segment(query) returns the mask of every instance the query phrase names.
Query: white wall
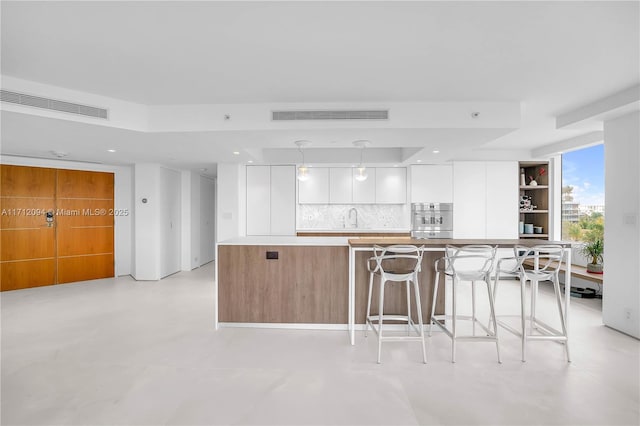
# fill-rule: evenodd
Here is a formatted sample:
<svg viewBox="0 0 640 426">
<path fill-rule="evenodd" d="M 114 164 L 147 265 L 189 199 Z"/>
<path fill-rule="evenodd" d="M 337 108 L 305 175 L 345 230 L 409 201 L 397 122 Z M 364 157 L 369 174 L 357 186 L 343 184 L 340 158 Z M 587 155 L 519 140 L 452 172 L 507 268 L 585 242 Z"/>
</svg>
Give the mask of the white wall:
<svg viewBox="0 0 640 426">
<path fill-rule="evenodd" d="M 191 270 L 200 266 L 201 264 L 200 240 L 201 236 L 201 207 L 202 203 L 201 196 L 201 177 L 195 173 L 190 173 L 189 179 L 190 183 L 189 193 L 191 210 L 190 213 L 190 232 L 185 229 L 185 234 L 190 235 L 190 244 L 189 251 L 190 255 L 189 260 L 189 269 Z"/>
<path fill-rule="evenodd" d="M 135 265 L 132 275 L 136 280 L 158 280 L 160 276 L 159 264 L 160 260 L 160 219 L 159 215 L 160 205 L 160 190 L 159 186 L 160 178 L 160 166 L 156 164 L 136 164 L 134 168 L 135 206 L 136 210 L 135 221 Z M 142 200 L 146 198 L 146 204 Z"/>
<path fill-rule="evenodd" d="M 246 182 L 245 167 L 241 165 L 235 164 L 219 163 L 217 170 L 217 186 L 216 197 L 217 212 L 216 223 L 216 242 L 223 241 L 227 239 L 245 235 L 246 209 Z"/>
<path fill-rule="evenodd" d="M 1 164 L 7 164 L 27 166 L 106 172 L 114 172 L 114 208 L 128 210 L 129 216 L 115 216 L 115 275 L 119 276 L 132 274 L 134 261 L 133 236 L 135 213 L 133 198 L 133 177 L 132 168 L 128 166 L 116 166 L 49 159 L 18 157 L 3 155 L 1 159 Z"/>
<path fill-rule="evenodd" d="M 160 277 L 163 278 L 177 272 L 181 269 L 182 237 L 182 204 L 181 189 L 182 185 L 181 172 L 161 166 L 160 171 L 159 191 L 160 205 L 159 213 L 160 233 Z"/>
<path fill-rule="evenodd" d="M 181 176 L 182 182 L 182 235 L 181 244 L 182 248 L 181 267 L 182 271 L 190 271 L 214 260 L 215 234 L 215 180 L 206 177 L 190 171 L 183 171 Z"/>
<path fill-rule="evenodd" d="M 137 208 L 135 234 L 135 255 L 136 261 L 133 275 L 136 280 L 158 280 L 181 269 L 184 238 L 182 230 L 183 220 L 182 177 L 181 172 L 163 167 L 157 164 L 138 163 L 134 166 L 135 176 L 135 203 Z M 146 199 L 146 203 L 141 200 Z"/>
<path fill-rule="evenodd" d="M 215 256 L 216 228 L 216 181 L 212 179 L 199 175 L 200 189 L 199 197 L 200 201 L 200 213 L 199 217 L 200 223 L 200 249 L 199 266 L 214 260 Z"/>
<path fill-rule="evenodd" d="M 199 199 L 193 199 L 192 188 L 194 184 L 198 184 L 200 182 L 194 182 L 194 173 L 187 171 L 182 171 L 181 176 L 181 203 L 182 207 L 181 226 L 182 231 L 181 240 L 181 271 L 189 271 L 198 266 L 192 266 L 191 260 L 194 256 L 198 256 L 197 250 L 194 250 L 193 245 L 194 234 L 197 234 L 197 230 L 192 226 L 193 220 L 193 216 L 198 214 L 198 209 L 194 209 L 196 203 L 199 203 Z"/>
<path fill-rule="evenodd" d="M 604 122 L 605 156 L 605 193 L 606 219 L 604 244 L 605 248 L 604 258 L 605 270 L 603 289 L 603 320 L 606 325 L 640 339 L 640 228 L 638 223 L 640 210 L 640 174 L 638 165 L 640 164 L 640 112 L 634 113 Z"/>
</svg>

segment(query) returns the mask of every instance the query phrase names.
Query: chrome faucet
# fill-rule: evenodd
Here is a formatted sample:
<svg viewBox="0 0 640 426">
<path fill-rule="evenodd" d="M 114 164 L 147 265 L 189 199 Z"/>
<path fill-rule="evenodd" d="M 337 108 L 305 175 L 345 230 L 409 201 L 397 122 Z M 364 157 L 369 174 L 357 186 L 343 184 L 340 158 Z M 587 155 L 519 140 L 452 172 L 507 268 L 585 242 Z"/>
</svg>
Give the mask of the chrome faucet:
<svg viewBox="0 0 640 426">
<path fill-rule="evenodd" d="M 348 218 L 350 222 L 351 220 L 351 213 L 354 212 L 355 214 L 355 228 L 359 227 L 358 226 L 358 212 L 356 208 L 351 208 L 348 213 Z"/>
</svg>

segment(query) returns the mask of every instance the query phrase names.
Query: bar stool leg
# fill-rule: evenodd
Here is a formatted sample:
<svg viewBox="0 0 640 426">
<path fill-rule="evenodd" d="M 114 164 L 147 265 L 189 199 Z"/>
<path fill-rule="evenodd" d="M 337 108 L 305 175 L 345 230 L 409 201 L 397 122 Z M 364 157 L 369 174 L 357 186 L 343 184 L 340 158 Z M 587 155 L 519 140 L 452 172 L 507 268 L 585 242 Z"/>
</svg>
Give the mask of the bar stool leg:
<svg viewBox="0 0 640 426">
<path fill-rule="evenodd" d="M 371 324 L 369 319 L 370 315 L 370 311 L 372 299 L 373 282 L 374 278 L 374 274 L 370 272 L 369 286 L 368 295 L 367 312 L 366 310 L 365 325 L 364 336 L 367 337 L 368 333 L 369 325 L 373 330 L 373 325 Z"/>
<path fill-rule="evenodd" d="M 565 346 L 565 350 L 567 359 L 567 362 L 571 362 L 569 348 L 569 344 L 566 326 L 565 319 L 563 313 L 562 304 L 560 292 L 559 279 L 557 275 L 553 279 L 554 288 L 556 295 L 558 309 L 560 316 L 562 331 L 566 340 L 564 341 Z"/>
<path fill-rule="evenodd" d="M 456 331 L 456 308 L 457 302 L 456 298 L 457 288 L 455 275 L 452 279 L 452 363 L 456 363 L 456 336 L 457 338 Z"/>
<path fill-rule="evenodd" d="M 526 321 L 525 302 L 526 280 L 523 276 L 520 281 L 521 281 L 521 334 L 522 332 L 521 339 L 522 362 L 526 362 Z"/>
<path fill-rule="evenodd" d="M 490 308 L 490 320 L 493 324 L 493 330 L 494 336 L 496 340 L 496 346 L 498 362 L 501 363 L 498 335 L 498 327 L 495 312 L 495 302 L 493 294 L 491 288 L 490 283 L 490 279 L 490 278 L 486 281 L 489 300 Z"/>
<path fill-rule="evenodd" d="M 423 363 L 427 363 L 426 353 L 426 349 L 424 335 L 424 328 L 422 312 L 420 294 L 419 285 L 417 275 L 413 280 L 414 288 L 414 292 L 416 299 L 416 305 L 420 334 L 422 346 L 423 359 Z"/>
<path fill-rule="evenodd" d="M 476 296 L 475 281 L 471 281 L 472 309 L 472 335 L 476 337 Z"/>
<path fill-rule="evenodd" d="M 411 331 L 411 304 L 410 295 L 411 291 L 410 284 L 410 280 L 406 280 L 406 288 L 407 310 L 407 336 L 409 336 Z"/>
<path fill-rule="evenodd" d="M 435 313 L 435 309 L 437 297 L 439 280 L 440 272 L 436 271 L 432 302 L 431 311 L 429 317 L 429 330 L 428 334 L 430 338 L 432 335 L 432 331 L 433 321 L 435 321 L 434 317 Z"/>
<path fill-rule="evenodd" d="M 493 302 L 494 300 L 494 306 L 497 296 L 497 290 L 499 278 L 499 272 L 497 272 L 494 278 L 493 288 L 488 290 L 492 293 Z M 495 328 L 497 328 L 497 324 L 495 318 L 490 317 L 488 326 L 487 328 L 491 329 L 492 323 L 492 321 L 495 325 Z"/>
<path fill-rule="evenodd" d="M 536 317 L 535 319 L 536 313 L 536 302 L 538 290 L 538 280 L 531 280 L 531 301 L 530 324 L 530 334 L 532 334 L 536 328 L 536 323 L 535 325 Z"/>
<path fill-rule="evenodd" d="M 383 276 L 380 280 L 379 302 L 378 325 L 378 344 L 377 363 L 380 364 L 381 362 L 381 352 L 383 333 L 382 334 L 383 318 L 384 294 L 384 287 L 386 282 Z"/>
</svg>

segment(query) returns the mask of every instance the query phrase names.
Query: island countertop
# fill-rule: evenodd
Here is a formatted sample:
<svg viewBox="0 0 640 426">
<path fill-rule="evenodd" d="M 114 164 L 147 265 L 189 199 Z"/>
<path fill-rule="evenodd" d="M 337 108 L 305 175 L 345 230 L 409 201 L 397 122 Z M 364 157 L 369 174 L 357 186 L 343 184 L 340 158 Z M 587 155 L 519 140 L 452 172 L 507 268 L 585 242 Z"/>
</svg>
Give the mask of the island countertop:
<svg viewBox="0 0 640 426">
<path fill-rule="evenodd" d="M 308 237 L 286 236 L 248 236 L 229 239 L 219 242 L 218 245 L 260 246 L 349 246 L 348 237 L 327 236 L 325 237 Z"/>
<path fill-rule="evenodd" d="M 570 247 L 572 243 L 561 241 L 551 241 L 538 239 L 418 239 L 409 237 L 389 236 L 364 236 L 355 238 L 351 237 L 326 236 L 320 237 L 282 236 L 247 236 L 225 240 L 218 243 L 220 245 L 274 246 L 336 246 L 369 247 L 375 245 L 384 245 L 407 244 L 419 246 L 425 246 L 425 248 L 443 248 L 449 245 L 459 246 L 477 244 L 496 245 L 500 248 L 511 248 L 518 245 L 531 247 L 536 245 L 551 244 L 560 245 L 564 247 Z"/>
<path fill-rule="evenodd" d="M 362 237 L 348 239 L 348 242 L 351 247 L 369 247 L 373 245 L 390 245 L 403 244 L 421 246 L 425 246 L 425 248 L 443 248 L 449 245 L 458 246 L 482 244 L 486 245 L 497 246 L 500 248 L 511 248 L 518 245 L 530 247 L 538 245 L 559 245 L 563 247 L 570 247 L 572 243 L 561 241 L 553 241 L 538 239 L 417 239 L 409 237 Z"/>
</svg>

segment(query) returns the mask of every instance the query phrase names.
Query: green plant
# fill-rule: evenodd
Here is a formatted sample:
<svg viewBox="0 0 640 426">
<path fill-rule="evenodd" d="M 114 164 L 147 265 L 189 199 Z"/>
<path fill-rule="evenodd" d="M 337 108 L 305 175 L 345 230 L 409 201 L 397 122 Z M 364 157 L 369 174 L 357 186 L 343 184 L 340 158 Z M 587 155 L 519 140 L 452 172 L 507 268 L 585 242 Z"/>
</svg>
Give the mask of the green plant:
<svg viewBox="0 0 640 426">
<path fill-rule="evenodd" d="M 581 254 L 592 259 L 592 264 L 598 264 L 603 261 L 603 257 L 604 247 L 602 239 L 596 239 L 596 240 L 584 244 L 579 250 Z"/>
</svg>

